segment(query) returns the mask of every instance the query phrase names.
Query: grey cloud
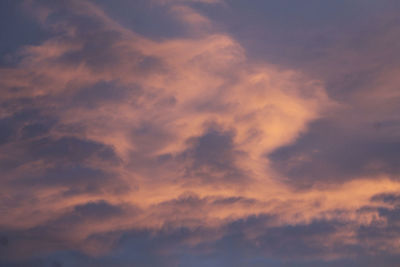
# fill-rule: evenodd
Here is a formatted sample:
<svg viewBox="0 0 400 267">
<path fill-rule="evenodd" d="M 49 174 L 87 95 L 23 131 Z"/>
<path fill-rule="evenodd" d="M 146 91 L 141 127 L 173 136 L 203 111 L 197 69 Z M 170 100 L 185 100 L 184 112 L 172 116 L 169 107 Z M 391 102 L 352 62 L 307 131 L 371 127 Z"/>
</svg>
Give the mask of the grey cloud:
<svg viewBox="0 0 400 267">
<path fill-rule="evenodd" d="M 189 140 L 190 148 L 181 154 L 188 163 L 187 170 L 187 176 L 189 177 L 193 176 L 202 177 L 203 180 L 209 182 L 234 182 L 241 178 L 244 178 L 244 174 L 236 165 L 237 156 L 242 153 L 236 149 L 233 143 L 234 132 L 222 131 L 217 129 L 209 128 L 202 136 L 194 137 Z"/>
<path fill-rule="evenodd" d="M 30 109 L 28 108 L 23 110 L 16 112 L 10 116 L 0 119 L 0 145 L 6 143 L 10 141 L 15 141 L 19 139 L 27 139 L 42 136 L 49 132 L 50 128 L 55 124 L 56 120 L 54 117 L 42 114 L 41 115 L 41 110 L 35 109 Z"/>
<path fill-rule="evenodd" d="M 336 221 L 315 221 L 307 224 L 280 226 L 270 226 L 275 217 L 267 215 L 260 215 L 238 220 L 227 224 L 218 229 L 200 227 L 196 228 L 178 227 L 171 225 L 166 225 L 158 231 L 144 230 L 130 230 L 107 234 L 101 234 L 91 237 L 100 240 L 113 238 L 114 248 L 107 254 L 97 257 L 92 257 L 76 252 L 69 252 L 65 250 L 49 253 L 44 257 L 36 256 L 32 258 L 39 258 L 42 264 L 49 264 L 56 261 L 65 266 L 92 264 L 96 266 L 129 266 L 133 265 L 138 266 L 190 266 L 271 266 L 338 266 L 359 266 L 365 264 L 364 266 L 373 266 L 378 262 L 386 262 L 388 266 L 396 266 L 397 259 L 395 255 L 381 251 L 374 256 L 366 254 L 366 250 L 361 243 L 352 245 L 345 244 L 338 241 L 331 246 L 321 246 L 320 239 L 328 240 L 347 225 Z M 192 245 L 186 241 L 202 236 L 215 236 L 222 231 L 223 235 L 215 241 L 205 241 Z M 245 233 L 249 231 L 259 231 L 254 239 L 247 238 Z M 342 255 L 340 259 L 324 259 L 324 257 L 337 253 Z M 363 240 L 362 229 L 360 229 L 359 239 Z"/>
<path fill-rule="evenodd" d="M 269 157 L 272 161 L 273 166 L 287 176 L 292 184 L 302 187 L 307 187 L 316 183 L 334 183 L 347 181 L 353 179 L 376 174 L 384 173 L 392 175 L 396 175 L 400 173 L 400 164 L 399 159 L 400 143 L 395 140 L 384 139 L 379 135 L 367 135 L 361 128 L 359 132 L 338 127 L 331 121 L 327 120 L 320 120 L 311 124 L 309 130 L 304 134 L 294 143 L 278 149 L 270 154 Z"/>
<path fill-rule="evenodd" d="M 383 193 L 383 194 L 374 195 L 371 199 L 372 201 L 377 202 L 382 202 L 390 204 L 400 205 L 400 194 L 387 193 Z"/>
<path fill-rule="evenodd" d="M 108 82 L 102 81 L 90 86 L 81 89 L 72 97 L 69 105 L 73 107 L 78 107 L 76 106 L 92 109 L 96 108 L 103 104 L 112 103 L 123 101 L 132 94 L 138 95 L 140 92 L 140 88 L 127 88 L 120 85 L 114 82 Z"/>
<path fill-rule="evenodd" d="M 65 160 L 69 162 L 80 162 L 90 157 L 95 156 L 103 160 L 111 162 L 118 162 L 118 159 L 113 149 L 106 145 L 89 140 L 85 140 L 72 137 L 64 137 L 59 139 L 44 138 L 34 141 L 29 144 L 28 150 L 31 155 L 36 158 L 41 157 L 56 160 Z"/>
<path fill-rule="evenodd" d="M 82 216 L 95 218 L 98 219 L 106 218 L 110 216 L 116 216 L 120 215 L 124 212 L 123 211 L 120 207 L 112 205 L 103 200 L 95 202 L 89 202 L 85 204 L 75 206 L 74 208 L 74 212 Z"/>
<path fill-rule="evenodd" d="M 15 66 L 20 58 L 17 54 L 20 48 L 25 45 L 35 45 L 40 43 L 49 37 L 49 34 L 44 31 L 36 21 L 34 21 L 28 12 L 21 12 L 21 9 L 23 2 L 22 0 L 17 0 L 13 1 L 4 1 L 0 3 L 0 39 L 2 40 L 0 46 L 0 67 L 8 67 Z"/>
</svg>

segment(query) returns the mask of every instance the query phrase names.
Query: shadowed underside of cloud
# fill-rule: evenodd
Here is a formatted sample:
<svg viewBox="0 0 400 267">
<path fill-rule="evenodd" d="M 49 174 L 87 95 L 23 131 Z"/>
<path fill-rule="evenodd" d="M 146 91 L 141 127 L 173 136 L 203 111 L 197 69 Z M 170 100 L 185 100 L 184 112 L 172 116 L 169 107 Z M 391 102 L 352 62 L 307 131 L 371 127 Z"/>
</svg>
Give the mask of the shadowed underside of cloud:
<svg viewBox="0 0 400 267">
<path fill-rule="evenodd" d="M 269 155 L 269 157 L 276 168 L 287 175 L 292 183 L 301 186 L 309 186 L 316 183 L 329 184 L 340 183 L 347 180 L 362 177 L 372 177 L 383 173 L 388 174 L 397 180 L 400 173 L 400 141 L 396 138 L 390 137 L 382 131 L 371 125 L 368 134 L 363 133 L 368 129 L 361 129 L 357 131 L 340 127 L 330 120 L 320 120 L 313 123 L 310 127 L 309 131 L 298 139 L 295 143 L 278 149 Z"/>
<path fill-rule="evenodd" d="M 57 242 L 54 238 L 55 233 L 42 236 L 42 251 L 47 247 L 53 252 L 43 252 L 29 259 L 21 260 L 16 263 L 9 261 L 1 262 L 10 266 L 147 266 L 278 266 L 361 266 L 375 266 L 380 263 L 389 266 L 396 266 L 399 257 L 382 240 L 393 239 L 397 229 L 392 229 L 394 225 L 361 227 L 351 224 L 346 224 L 336 221 L 317 221 L 304 225 L 271 226 L 270 221 L 274 219 L 265 215 L 238 220 L 217 228 L 200 228 L 174 227 L 166 226 L 157 231 L 147 230 L 129 230 L 98 234 L 89 237 L 85 242 L 91 243 L 112 244 L 113 250 L 105 254 L 96 256 L 85 254 L 74 249 L 66 249 L 54 251 L 57 247 Z M 18 236 L 23 235 L 26 241 L 28 235 L 32 239 L 36 239 L 34 231 L 20 233 L 10 233 L 8 238 L 18 241 Z M 354 240 L 348 235 L 350 228 L 358 233 Z M 371 243 L 383 246 L 370 248 Z M 12 249 L 11 245 L 7 244 L 5 250 Z M 45 240 L 51 237 L 54 240 Z M 379 235 L 377 230 L 379 226 Z"/>
<path fill-rule="evenodd" d="M 244 5 L 236 1 L 192 0 L 117 1 L 114 8 L 104 1 L 64 1 L 28 0 L 17 3 L 28 14 L 45 39 L 15 40 L 17 48 L 0 68 L 0 214 L 0 266 L 337 266 L 397 266 L 399 261 L 399 151 L 399 131 L 397 78 L 395 69 L 385 72 L 375 65 L 364 73 L 370 73 L 367 84 L 363 75 L 354 77 L 356 66 L 348 67 L 352 82 L 342 78 L 340 70 L 318 69 L 331 57 L 307 56 L 313 62 L 302 64 L 279 57 L 283 52 L 274 45 L 281 43 L 290 46 L 285 31 L 298 34 L 301 44 L 308 28 L 311 35 L 338 26 L 333 14 L 342 9 L 344 21 L 351 21 L 352 5 L 340 1 L 331 8 L 313 5 L 321 14 L 313 14 L 295 27 L 292 22 L 310 11 L 305 7 L 283 1 L 278 4 L 267 1 Z M 280 53 L 274 56 L 269 53 L 256 59 L 240 32 L 232 32 L 230 16 L 240 9 L 244 17 L 249 12 L 278 39 L 267 42 L 266 48 Z M 271 11 L 293 10 L 289 21 L 281 21 L 286 15 Z M 354 88 L 343 97 L 344 92 L 334 91 L 353 84 Z M 258 9 L 272 13 L 262 21 Z M 255 39 L 264 39 L 255 23 Z M 153 22 L 145 18 L 142 12 L 156 17 Z M 332 54 L 339 54 L 341 47 L 334 47 Z M 348 38 L 335 32 L 332 38 Z M 354 55 L 346 47 L 342 54 Z M 315 44 L 314 52 L 325 45 Z M 305 44 L 294 51 L 303 51 Z M 227 16 L 216 18 L 219 12 Z"/>
</svg>

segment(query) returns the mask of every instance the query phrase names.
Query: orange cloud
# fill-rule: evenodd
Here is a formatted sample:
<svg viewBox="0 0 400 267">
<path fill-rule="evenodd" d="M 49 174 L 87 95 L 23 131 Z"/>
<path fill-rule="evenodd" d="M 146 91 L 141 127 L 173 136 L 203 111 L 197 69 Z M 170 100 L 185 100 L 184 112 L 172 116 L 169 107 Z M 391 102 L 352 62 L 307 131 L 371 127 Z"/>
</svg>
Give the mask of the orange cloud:
<svg viewBox="0 0 400 267">
<path fill-rule="evenodd" d="M 89 146 L 93 153 L 73 163 L 78 165 L 84 162 L 87 174 L 82 180 L 91 175 L 94 169 L 108 177 L 90 192 L 87 184 L 51 183 L 48 187 L 38 182 L 32 189 L 22 185 L 18 188 L 34 199 L 35 205 L 31 206 L 29 198 L 11 207 L 4 205 L 8 215 L 0 219 L 2 228 L 28 229 L 50 222 L 60 231 L 57 236 L 92 253 L 103 252 L 108 249 L 86 241 L 89 236 L 99 233 L 132 229 L 146 229 L 159 230 L 167 224 L 175 226 L 215 228 L 221 236 L 224 224 L 254 216 L 271 215 L 275 218 L 257 228 L 245 231 L 246 239 L 256 240 L 267 227 L 310 223 L 315 220 L 333 219 L 358 225 L 368 225 L 380 215 L 375 211 L 360 214 L 358 210 L 371 204 L 371 196 L 400 189 L 400 184 L 385 177 L 378 177 L 350 182 L 331 188 L 296 191 L 285 185 L 284 178 L 270 166 L 267 155 L 278 148 L 293 142 L 306 131 L 309 123 L 318 118 L 335 105 L 327 96 L 322 82 L 311 79 L 297 70 L 282 70 L 270 64 L 256 63 L 247 58 L 244 48 L 228 34 L 206 32 L 213 23 L 180 1 L 180 6 L 172 6 L 172 11 L 194 27 L 207 26 L 190 37 L 154 41 L 121 26 L 92 4 L 74 1 L 69 10 L 72 18 L 59 21 L 54 37 L 39 45 L 26 47 L 22 52 L 23 59 L 16 68 L 1 69 L 2 101 L 16 101 L 22 98 L 31 99 L 31 108 L 39 109 L 42 115 L 56 117 L 55 126 L 44 135 L 69 154 L 69 147 Z M 46 170 L 59 167 L 60 163 L 34 154 L 14 170 L 6 172 L 2 192 L 9 191 L 4 199 L 19 198 L 11 181 L 18 177 L 22 180 L 26 173 L 40 173 L 31 180 L 46 176 Z M 326 246 L 333 246 L 334 242 L 356 243 L 352 227 L 331 235 L 324 241 Z M 16 141 L 8 145 L 13 154 L 2 153 L 2 159 L 12 160 L 24 157 L 24 145 L 40 138 L 34 137 L 27 141 Z M 92 208 L 101 207 L 110 210 L 111 215 L 100 220 L 96 216 L 89 218 L 79 214 L 86 202 Z M 4 105 L 2 114 L 6 117 L 18 113 L 22 106 Z M 89 18 L 95 26 L 86 30 L 73 20 L 82 17 Z M 44 22 L 51 11 L 39 13 Z M 190 239 L 191 244 L 202 242 L 203 238 Z M 72 187 L 79 187 L 78 193 L 71 193 Z M 64 138 L 83 139 L 81 143 Z M 72 179 L 73 172 L 62 179 Z M 107 146 L 116 154 L 110 156 Z M 55 153 L 51 148 L 42 153 Z M 57 173 L 48 179 L 57 179 Z M 59 161 L 66 160 L 64 153 Z M 106 161 L 106 157 L 118 159 Z M 63 220 L 70 222 L 67 228 Z M 211 4 L 218 1 L 203 1 Z"/>
</svg>

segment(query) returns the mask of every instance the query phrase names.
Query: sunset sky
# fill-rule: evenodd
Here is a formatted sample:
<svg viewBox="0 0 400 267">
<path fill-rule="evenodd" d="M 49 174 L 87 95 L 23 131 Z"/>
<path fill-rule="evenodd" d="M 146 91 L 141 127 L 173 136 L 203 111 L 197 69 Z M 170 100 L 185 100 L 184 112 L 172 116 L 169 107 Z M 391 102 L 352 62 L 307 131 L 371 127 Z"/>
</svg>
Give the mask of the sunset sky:
<svg viewBox="0 0 400 267">
<path fill-rule="evenodd" d="M 400 266 L 400 0 L 99 0 L 0 0 L 0 267 L 213 267 L 310 266 Z"/>
</svg>

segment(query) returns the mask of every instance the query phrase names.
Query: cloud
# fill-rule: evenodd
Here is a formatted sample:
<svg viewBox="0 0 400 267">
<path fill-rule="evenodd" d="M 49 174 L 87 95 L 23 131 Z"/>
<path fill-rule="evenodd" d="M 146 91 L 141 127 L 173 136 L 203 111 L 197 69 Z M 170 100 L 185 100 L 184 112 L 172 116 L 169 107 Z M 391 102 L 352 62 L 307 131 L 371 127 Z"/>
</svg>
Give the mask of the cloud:
<svg viewBox="0 0 400 267">
<path fill-rule="evenodd" d="M 1 264 L 12 266 L 132 266 L 176 266 L 183 265 L 234 266 L 293 265 L 313 262 L 317 265 L 341 262 L 351 265 L 354 258 L 374 255 L 368 247 L 378 247 L 379 257 L 396 257 L 399 247 L 384 251 L 395 241 L 389 235 L 397 232 L 396 198 L 391 192 L 400 189 L 400 183 L 392 177 L 398 173 L 396 134 L 389 138 L 398 121 L 384 108 L 373 119 L 347 120 L 347 106 L 332 100 L 326 90 L 324 81 L 299 69 L 254 59 L 237 39 L 216 27 L 213 21 L 200 11 L 217 1 L 160 1 L 154 8 L 170 10 L 166 19 L 178 23 L 187 30 L 175 35 L 157 39 L 137 32 L 114 18 L 93 1 L 26 1 L 25 4 L 51 37 L 39 44 L 23 46 L 18 53 L 19 63 L 0 68 L 0 125 L 3 130 L 0 135 L 1 182 L 0 211 L 7 215 L 0 219 Z M 384 93 L 378 95 L 372 88 L 358 98 L 357 113 L 376 106 L 371 99 L 394 108 L 390 98 L 396 97 L 394 73 L 388 73 L 378 77 Z M 270 18 L 275 23 L 280 16 Z M 373 126 L 373 133 L 365 125 Z"/>
<path fill-rule="evenodd" d="M 326 184 L 346 181 L 363 177 L 371 177 L 382 174 L 387 174 L 395 179 L 399 172 L 398 149 L 399 142 L 383 137 L 370 125 L 370 132 L 377 133 L 371 136 L 352 129 L 339 127 L 334 121 L 327 119 L 313 122 L 307 133 L 302 136 L 293 144 L 281 147 L 269 155 L 273 165 L 282 173 L 285 173 L 293 184 L 302 187 L 311 186 L 316 183 Z"/>
</svg>

